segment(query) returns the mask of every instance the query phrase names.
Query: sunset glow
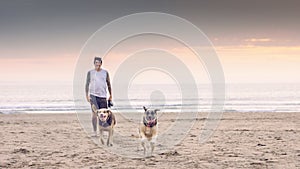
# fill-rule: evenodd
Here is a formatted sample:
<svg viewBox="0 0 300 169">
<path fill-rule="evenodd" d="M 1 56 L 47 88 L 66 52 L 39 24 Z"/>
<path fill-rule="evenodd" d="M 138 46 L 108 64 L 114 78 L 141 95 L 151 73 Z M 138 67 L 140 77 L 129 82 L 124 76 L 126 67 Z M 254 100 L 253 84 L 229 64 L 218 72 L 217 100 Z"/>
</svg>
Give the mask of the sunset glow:
<svg viewBox="0 0 300 169">
<path fill-rule="evenodd" d="M 295 5 L 282 2 L 271 3 L 263 2 L 258 6 L 254 6 L 251 2 L 236 4 L 240 10 L 230 10 L 230 4 L 224 3 L 209 4 L 209 10 L 199 2 L 184 4 L 180 1 L 168 7 L 170 14 L 176 15 L 189 21 L 203 31 L 212 43 L 218 55 L 224 71 L 226 83 L 300 83 L 299 73 L 300 57 L 299 24 L 298 20 L 299 12 Z M 63 2 L 59 5 L 38 3 L 27 3 L 23 1 L 16 3 L 2 2 L 1 9 L 2 13 L 0 18 L 3 23 L 1 28 L 0 65 L 0 75 L 1 83 L 19 82 L 24 83 L 65 83 L 72 84 L 75 69 L 80 52 L 85 43 L 94 32 L 113 20 L 126 15 L 134 13 L 124 11 L 114 6 L 111 10 L 99 9 L 102 4 L 94 5 L 84 5 L 78 2 L 68 3 Z M 112 52 L 105 56 L 103 67 L 111 72 L 111 77 L 124 60 L 138 50 L 152 48 L 168 51 L 178 58 L 192 70 L 198 71 L 197 75 L 200 83 L 209 82 L 203 66 L 199 68 L 200 61 L 188 50 L 174 42 L 166 41 L 156 38 L 145 40 L 140 39 L 130 45 Z M 90 68 L 93 68 L 92 59 L 98 53 L 94 53 L 86 60 L 91 60 Z M 128 8 L 135 8 L 137 4 L 130 4 Z M 55 9 L 60 6 L 55 14 L 51 9 Z M 78 13 L 78 9 L 82 9 L 85 13 Z M 150 7 L 145 11 L 152 11 Z M 84 6 L 89 8 L 80 8 Z"/>
</svg>

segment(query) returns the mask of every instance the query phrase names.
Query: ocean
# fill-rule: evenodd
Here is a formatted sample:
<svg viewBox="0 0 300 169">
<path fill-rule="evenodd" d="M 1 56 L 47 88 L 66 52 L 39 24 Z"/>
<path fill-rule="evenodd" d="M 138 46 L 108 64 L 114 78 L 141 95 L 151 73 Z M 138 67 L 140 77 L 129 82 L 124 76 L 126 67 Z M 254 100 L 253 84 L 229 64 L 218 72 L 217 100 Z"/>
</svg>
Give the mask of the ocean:
<svg viewBox="0 0 300 169">
<path fill-rule="evenodd" d="M 73 90 L 73 85 L 42 85 L 2 84 L 0 87 L 0 113 L 4 114 L 21 113 L 70 113 L 78 111 L 90 111 L 90 107 L 84 98 L 76 100 L 77 104 L 74 103 Z M 169 85 L 165 84 L 159 85 L 138 85 L 137 84 L 126 89 L 128 94 L 126 98 L 117 98 L 118 94 L 114 93 L 113 101 L 114 105 L 111 109 L 122 112 L 142 111 L 142 106 L 148 106 L 158 108 L 162 111 L 171 112 L 184 112 L 188 111 L 207 112 L 211 111 L 212 105 L 212 89 L 210 85 L 206 84 L 198 85 L 198 97 L 189 97 L 189 93 L 184 93 L 184 99 L 183 95 L 176 85 Z M 224 112 L 300 112 L 300 84 L 226 84 L 226 90 L 224 104 Z M 184 92 L 196 92 L 188 90 Z M 194 93 L 190 93 L 191 96 L 195 96 Z"/>
</svg>

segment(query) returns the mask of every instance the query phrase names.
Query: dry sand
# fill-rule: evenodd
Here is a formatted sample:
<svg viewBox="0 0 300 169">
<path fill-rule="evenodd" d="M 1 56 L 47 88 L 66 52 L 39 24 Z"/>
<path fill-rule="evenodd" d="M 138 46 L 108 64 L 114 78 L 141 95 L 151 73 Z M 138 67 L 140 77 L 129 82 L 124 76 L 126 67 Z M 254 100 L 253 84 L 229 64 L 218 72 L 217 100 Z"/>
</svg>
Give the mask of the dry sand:
<svg viewBox="0 0 300 169">
<path fill-rule="evenodd" d="M 0 168 L 170 168 L 174 167 L 179 168 L 291 168 L 300 168 L 300 113 L 224 113 L 222 118 L 217 128 L 210 139 L 204 143 L 199 144 L 198 137 L 206 120 L 207 113 L 200 113 L 192 128 L 180 144 L 174 146 L 169 150 L 165 152 L 159 152 L 159 147 L 165 145 L 158 145 L 153 157 L 141 158 L 131 158 L 108 153 L 109 149 L 101 147 L 94 143 L 93 139 L 97 141 L 97 138 L 91 138 L 82 128 L 77 118 L 77 114 L 72 113 L 68 114 L 22 114 L 0 115 Z M 120 114 L 116 114 L 118 122 L 116 128 L 116 133 L 122 133 L 123 137 L 130 138 L 136 141 L 134 144 L 138 144 L 137 131 L 133 124 L 123 119 Z M 159 132 L 161 133 L 174 123 L 174 118 L 169 115 L 160 116 L 159 123 Z M 122 143 L 116 138 L 114 146 L 121 151 L 127 146 L 139 153 L 143 151 L 130 147 L 129 143 Z M 169 138 L 177 138 L 176 133 L 171 133 Z M 181 120 L 180 123 L 191 123 L 187 120 Z"/>
</svg>

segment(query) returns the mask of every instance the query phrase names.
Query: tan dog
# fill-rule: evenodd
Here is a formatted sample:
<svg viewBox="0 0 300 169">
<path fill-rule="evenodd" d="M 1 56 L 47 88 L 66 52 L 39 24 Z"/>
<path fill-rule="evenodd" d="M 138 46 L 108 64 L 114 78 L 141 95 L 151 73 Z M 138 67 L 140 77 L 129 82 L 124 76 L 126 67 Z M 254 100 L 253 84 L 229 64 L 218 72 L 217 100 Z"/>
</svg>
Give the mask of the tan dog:
<svg viewBox="0 0 300 169">
<path fill-rule="evenodd" d="M 92 106 L 93 112 L 96 113 L 97 113 L 98 123 L 100 135 L 99 141 L 103 144 L 104 144 L 103 135 L 103 131 L 108 131 L 107 147 L 108 146 L 113 146 L 113 137 L 114 127 L 116 124 L 116 119 L 114 115 L 111 111 L 112 110 L 106 109 L 97 109 L 93 104 Z"/>
<path fill-rule="evenodd" d="M 141 140 L 141 144 L 144 150 L 144 156 L 146 153 L 146 147 L 145 143 L 146 141 L 150 142 L 151 150 L 151 157 L 154 149 L 158 131 L 157 120 L 157 111 L 160 111 L 157 109 L 153 109 L 155 110 L 149 109 L 148 109 L 145 107 L 143 107 L 145 111 L 143 117 L 142 123 L 140 124 L 139 131 L 140 136 Z"/>
</svg>

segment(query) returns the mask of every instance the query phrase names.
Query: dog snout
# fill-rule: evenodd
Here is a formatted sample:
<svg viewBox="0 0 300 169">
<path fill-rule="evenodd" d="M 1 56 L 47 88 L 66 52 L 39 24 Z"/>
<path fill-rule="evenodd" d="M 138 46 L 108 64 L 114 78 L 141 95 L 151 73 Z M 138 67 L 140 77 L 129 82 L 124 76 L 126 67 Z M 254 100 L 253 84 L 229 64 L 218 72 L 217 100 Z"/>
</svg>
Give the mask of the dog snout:
<svg viewBox="0 0 300 169">
<path fill-rule="evenodd" d="M 102 113 L 99 113 L 99 118 L 103 119 L 106 118 L 106 114 Z"/>
</svg>

